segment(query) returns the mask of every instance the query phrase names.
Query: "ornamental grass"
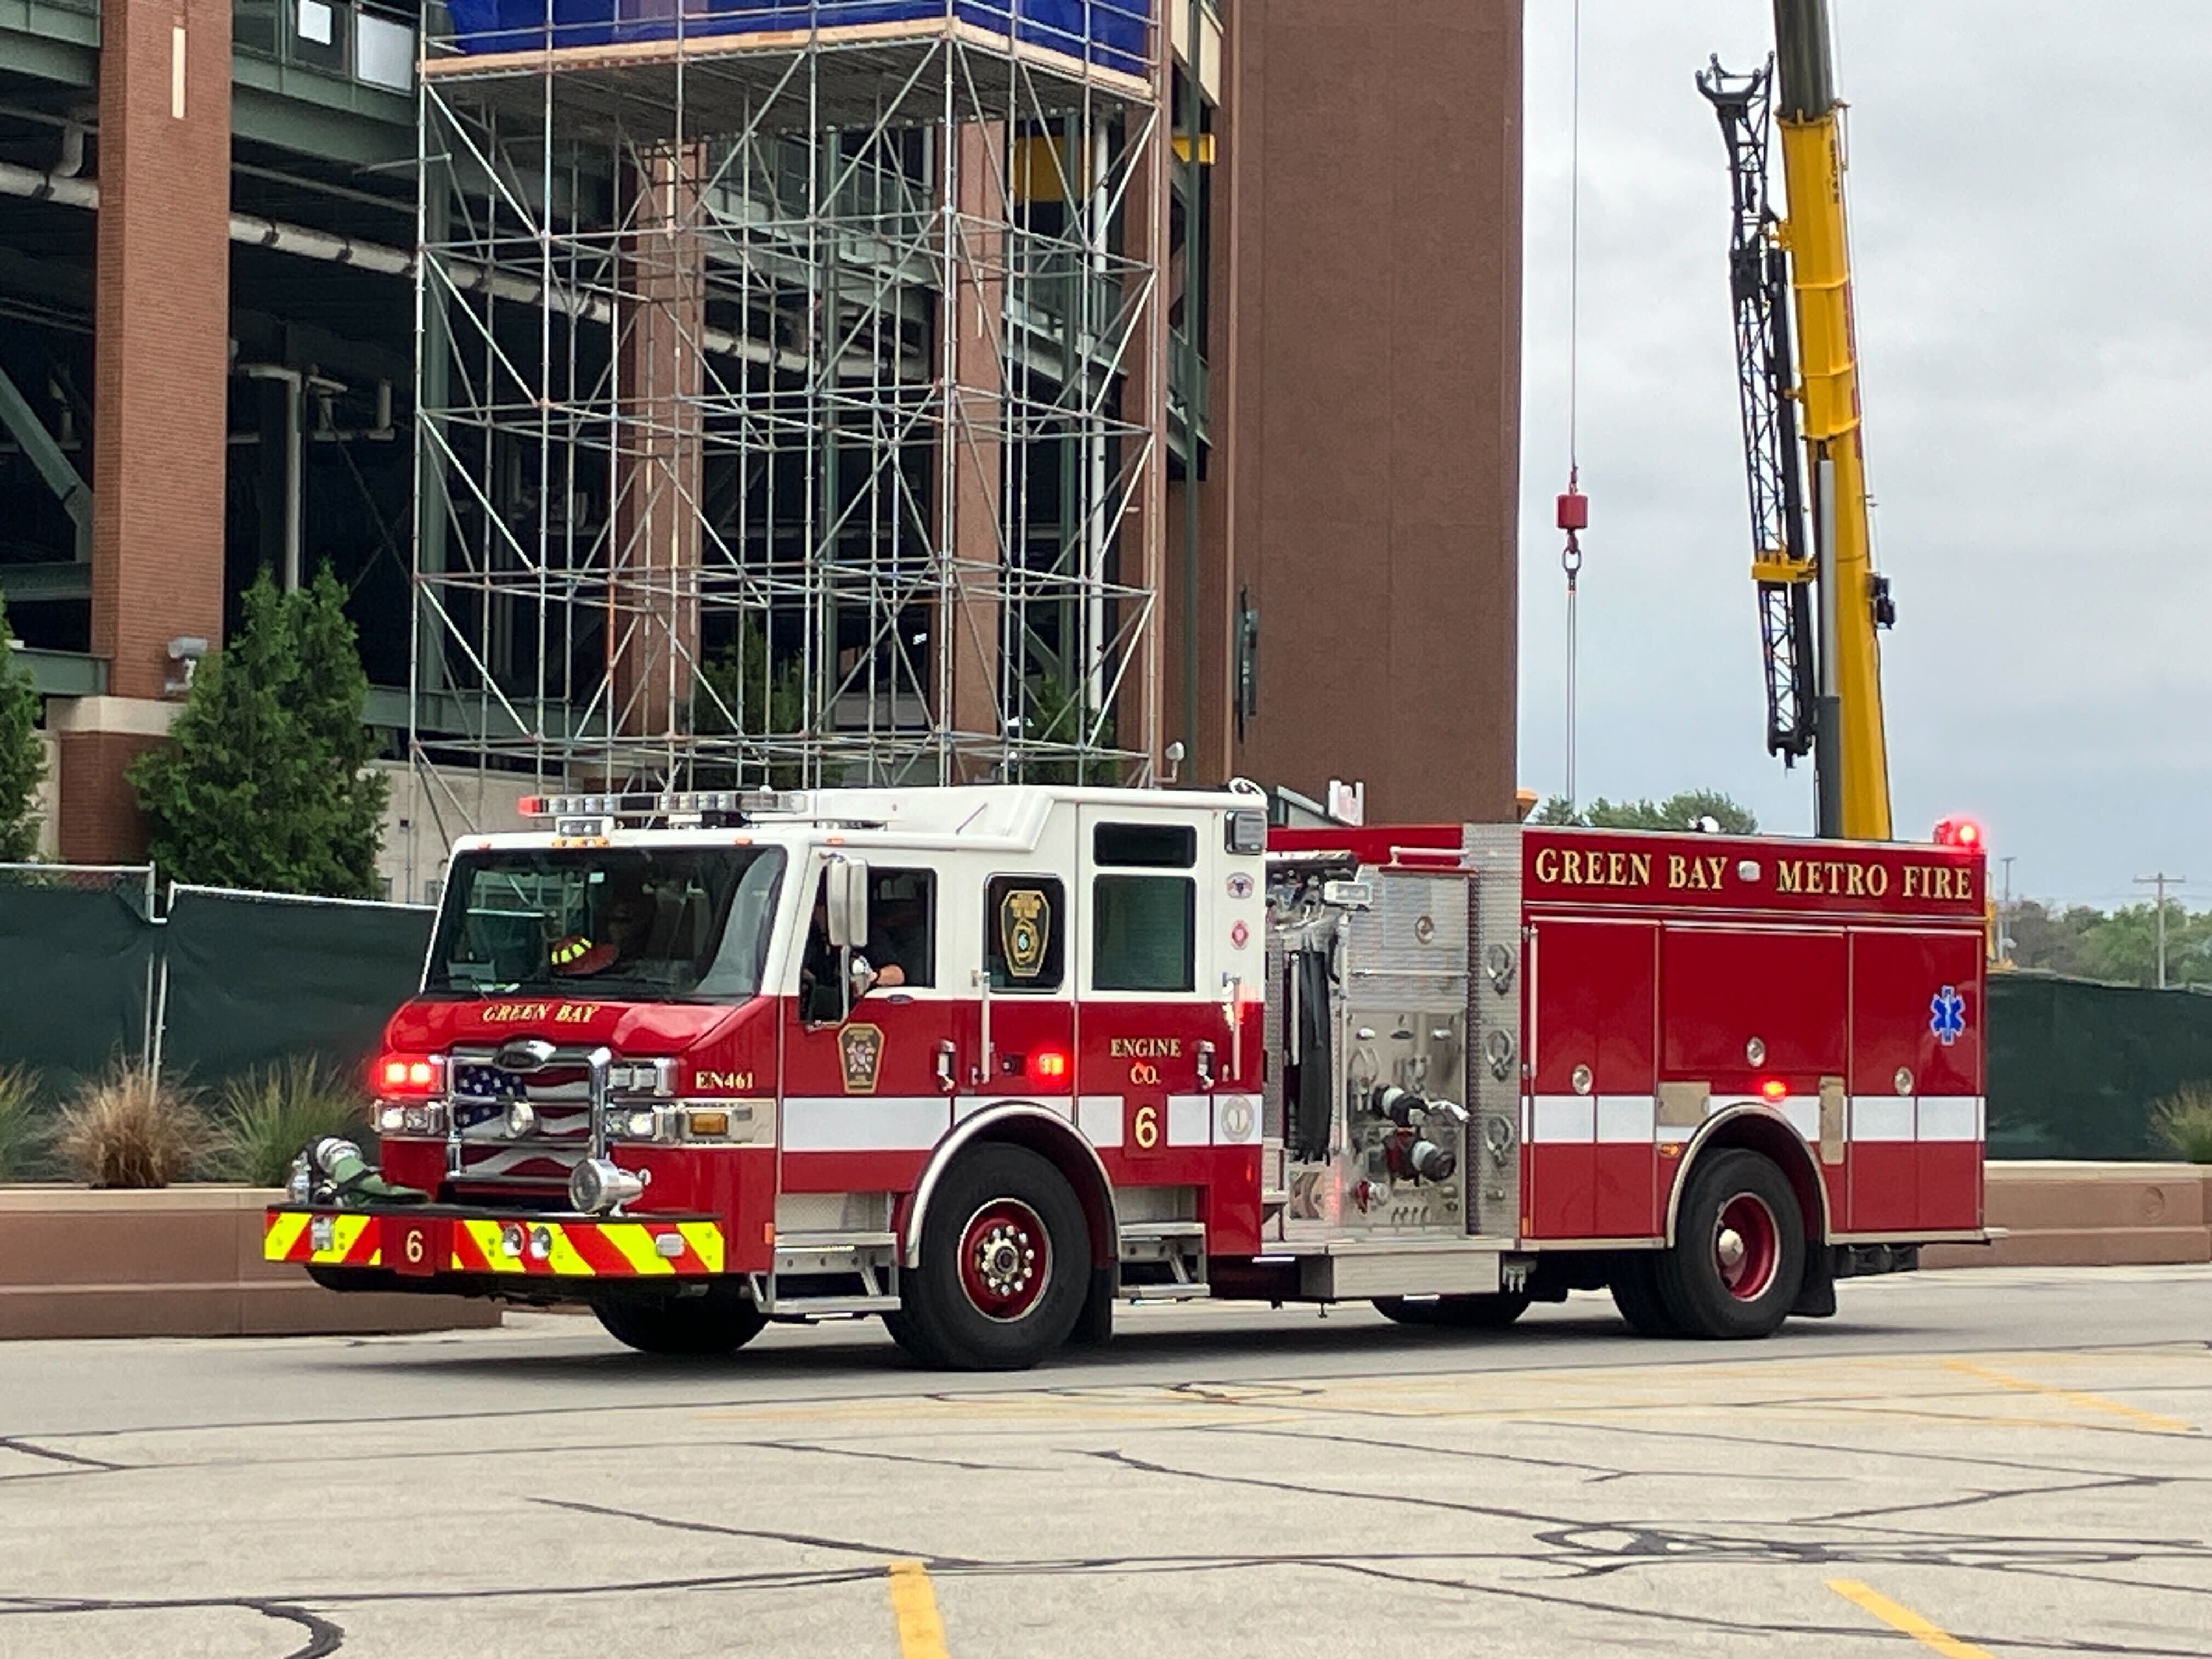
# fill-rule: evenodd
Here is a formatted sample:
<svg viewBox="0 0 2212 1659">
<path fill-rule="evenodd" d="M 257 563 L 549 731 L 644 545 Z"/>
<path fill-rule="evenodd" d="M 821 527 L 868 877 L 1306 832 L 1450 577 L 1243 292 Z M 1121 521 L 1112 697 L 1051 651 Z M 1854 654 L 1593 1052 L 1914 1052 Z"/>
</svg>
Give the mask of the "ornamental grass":
<svg viewBox="0 0 2212 1659">
<path fill-rule="evenodd" d="M 2157 1137 L 2182 1158 L 2191 1163 L 2212 1164 L 2212 1084 L 2190 1084 L 2158 1103 L 2152 1115 L 2152 1127 Z"/>
<path fill-rule="evenodd" d="M 291 1057 L 230 1079 L 224 1086 L 216 1113 L 210 1171 L 221 1176 L 267 1188 L 283 1185 L 295 1156 L 310 1143 L 326 1136 L 339 1136 L 370 1149 L 367 1100 L 350 1075 L 312 1055 Z"/>
<path fill-rule="evenodd" d="M 172 1081 L 162 1079 L 137 1061 L 118 1061 L 100 1076 L 87 1081 L 62 1111 L 53 1142 L 64 1167 L 92 1188 L 133 1189 L 160 1188 L 190 1176 L 213 1146 L 213 1134 L 194 1095 Z"/>
<path fill-rule="evenodd" d="M 17 1064 L 0 1070 L 0 1182 L 33 1180 L 44 1168 L 52 1128 L 40 1108 L 37 1075 L 27 1067 Z"/>
</svg>

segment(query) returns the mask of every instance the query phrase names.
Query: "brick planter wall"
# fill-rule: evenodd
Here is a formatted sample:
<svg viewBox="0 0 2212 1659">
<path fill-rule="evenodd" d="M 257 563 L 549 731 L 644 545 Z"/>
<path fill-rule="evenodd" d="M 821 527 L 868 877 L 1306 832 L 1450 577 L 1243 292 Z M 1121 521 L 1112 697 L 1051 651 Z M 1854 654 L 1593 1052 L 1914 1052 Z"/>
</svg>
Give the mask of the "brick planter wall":
<svg viewBox="0 0 2212 1659">
<path fill-rule="evenodd" d="M 101 1192 L 64 1186 L 0 1187 L 0 1339 L 394 1333 L 496 1326 L 501 1316 L 497 1304 L 458 1297 L 370 1293 L 339 1295 L 313 1284 L 301 1268 L 262 1261 L 263 1210 L 278 1194 L 268 1189 L 221 1186 L 185 1186 L 149 1192 Z"/>
<path fill-rule="evenodd" d="M 2212 1166 L 2172 1163 L 2102 1163 L 2047 1160 L 1993 1162 L 1987 1168 L 1985 1224 L 2006 1232 L 1990 1246 L 1934 1246 L 1923 1250 L 1923 1266 L 1935 1267 L 2203 1263 L 2212 1260 Z"/>
</svg>

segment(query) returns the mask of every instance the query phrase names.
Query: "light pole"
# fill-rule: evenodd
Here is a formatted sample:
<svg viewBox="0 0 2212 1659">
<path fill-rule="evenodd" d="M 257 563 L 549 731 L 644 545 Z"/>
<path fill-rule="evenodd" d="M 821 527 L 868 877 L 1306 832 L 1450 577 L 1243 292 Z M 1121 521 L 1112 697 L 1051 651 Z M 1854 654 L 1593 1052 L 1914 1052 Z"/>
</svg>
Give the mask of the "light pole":
<svg viewBox="0 0 2212 1659">
<path fill-rule="evenodd" d="M 2004 855 L 2000 860 L 2003 868 L 2003 884 L 1998 921 L 1997 957 L 2001 963 L 2009 963 L 2012 942 L 2008 933 L 2013 865 L 2015 855 Z"/>
<path fill-rule="evenodd" d="M 2177 887 L 2185 885 L 2188 879 L 2185 876 L 2170 876 L 2162 870 L 2150 876 L 2139 876 L 2134 878 L 2135 884 L 2153 885 L 2156 892 L 2156 988 L 2161 989 L 2166 988 L 2166 938 L 2165 909 L 2166 888 L 2170 884 Z"/>
</svg>

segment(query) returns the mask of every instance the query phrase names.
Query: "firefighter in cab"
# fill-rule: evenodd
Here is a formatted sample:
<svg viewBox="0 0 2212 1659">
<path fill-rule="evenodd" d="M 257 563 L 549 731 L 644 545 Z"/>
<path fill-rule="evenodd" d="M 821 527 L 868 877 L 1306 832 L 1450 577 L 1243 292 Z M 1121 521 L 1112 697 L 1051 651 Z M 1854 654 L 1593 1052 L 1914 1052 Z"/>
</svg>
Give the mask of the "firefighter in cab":
<svg viewBox="0 0 2212 1659">
<path fill-rule="evenodd" d="M 585 977 L 603 975 L 629 963 L 645 951 L 658 910 L 641 869 L 629 868 L 611 871 L 599 892 L 590 934 L 570 934 L 556 942 L 550 953 L 553 972 L 563 977 Z"/>
<path fill-rule="evenodd" d="M 830 943 L 828 913 L 827 874 L 817 886 L 801 969 L 801 1016 L 812 1024 L 836 1020 L 841 1010 L 839 987 L 841 954 Z M 856 992 L 900 987 L 906 983 L 905 971 L 896 958 L 895 948 L 878 927 L 872 912 L 869 939 L 852 958 L 857 978 Z"/>
</svg>

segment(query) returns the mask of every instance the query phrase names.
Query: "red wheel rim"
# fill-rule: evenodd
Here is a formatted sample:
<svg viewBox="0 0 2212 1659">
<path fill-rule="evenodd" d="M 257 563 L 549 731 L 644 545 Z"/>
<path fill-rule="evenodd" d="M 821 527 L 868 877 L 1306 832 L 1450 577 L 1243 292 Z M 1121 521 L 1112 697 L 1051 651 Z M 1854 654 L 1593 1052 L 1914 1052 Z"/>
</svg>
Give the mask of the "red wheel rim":
<svg viewBox="0 0 2212 1659">
<path fill-rule="evenodd" d="M 1780 1257 L 1780 1234 L 1773 1213 L 1763 1200 L 1750 1193 L 1737 1194 L 1723 1206 L 1714 1231 L 1713 1258 L 1722 1283 L 1734 1298 L 1747 1302 L 1757 1300 L 1772 1285 Z"/>
<path fill-rule="evenodd" d="M 1048 1235 L 1035 1210 L 1018 1200 L 1003 1197 L 986 1204 L 971 1217 L 963 1230 L 959 1254 L 961 1287 L 973 1306 L 986 1317 L 1002 1322 L 1016 1322 L 1030 1313 L 1043 1297 L 1053 1267 Z"/>
</svg>

